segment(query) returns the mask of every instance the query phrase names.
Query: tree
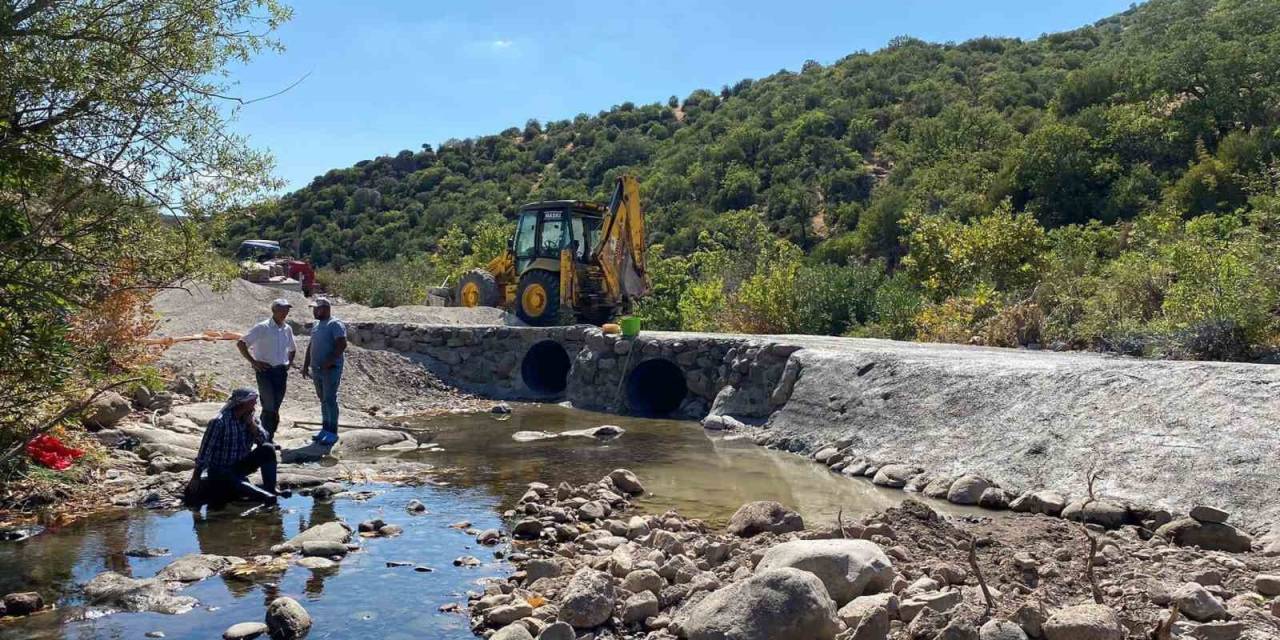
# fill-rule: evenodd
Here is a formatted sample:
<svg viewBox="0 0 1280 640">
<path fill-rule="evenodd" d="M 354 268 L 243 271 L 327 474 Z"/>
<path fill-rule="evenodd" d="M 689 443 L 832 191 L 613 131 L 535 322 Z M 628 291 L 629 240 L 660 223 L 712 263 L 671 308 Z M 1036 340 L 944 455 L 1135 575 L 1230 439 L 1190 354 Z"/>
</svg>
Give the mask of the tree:
<svg viewBox="0 0 1280 640">
<path fill-rule="evenodd" d="M 145 333 L 149 296 L 141 293 L 217 267 L 208 258 L 209 237 L 220 232 L 213 214 L 247 204 L 272 186 L 269 157 L 250 149 L 225 126 L 243 100 L 230 96 L 222 71 L 230 62 L 245 62 L 260 51 L 277 46 L 267 35 L 290 14 L 273 0 L 87 0 L 80 2 L 20 0 L 0 3 L 0 241 L 0 385 L 7 390 L 0 404 L 0 441 L 21 441 L 57 424 L 48 416 L 75 417 L 60 411 L 91 385 L 103 384 L 139 363 L 136 338 Z"/>
</svg>

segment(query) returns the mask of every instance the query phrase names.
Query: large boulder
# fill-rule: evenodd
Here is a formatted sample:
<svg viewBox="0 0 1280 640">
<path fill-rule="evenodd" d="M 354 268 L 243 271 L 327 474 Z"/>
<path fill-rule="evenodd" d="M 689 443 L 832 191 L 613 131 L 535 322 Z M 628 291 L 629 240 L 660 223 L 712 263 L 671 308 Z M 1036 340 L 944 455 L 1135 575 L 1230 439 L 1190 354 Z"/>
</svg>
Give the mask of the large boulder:
<svg viewBox="0 0 1280 640">
<path fill-rule="evenodd" d="M 1181 546 L 1197 546 L 1204 549 L 1237 553 L 1249 552 L 1254 542 L 1251 537 L 1229 525 L 1220 523 L 1202 522 L 1188 517 L 1171 521 L 1157 529 L 1156 534 Z"/>
<path fill-rule="evenodd" d="M 130 402 L 118 393 L 111 391 L 106 391 L 97 396 L 84 411 L 82 421 L 87 427 L 103 429 L 113 426 L 129 414 L 133 410 Z"/>
<path fill-rule="evenodd" d="M 502 628 L 492 635 L 488 640 L 534 640 L 532 636 L 525 625 L 517 623 L 513 623 Z"/>
<path fill-rule="evenodd" d="M 558 619 L 566 622 L 576 628 L 583 629 L 596 627 L 608 621 L 613 612 L 617 597 L 610 575 L 592 569 L 584 568 L 575 573 L 569 582 L 562 595 Z"/>
<path fill-rule="evenodd" d="M 343 522 L 333 521 L 310 527 L 279 546 L 282 551 L 300 551 L 305 542 L 328 542 L 345 543 L 350 539 L 352 532 L 351 528 Z"/>
<path fill-rule="evenodd" d="M 1212 594 L 1203 586 L 1194 582 L 1188 582 L 1181 587 L 1172 594 L 1172 599 L 1180 611 L 1193 621 L 1204 622 L 1228 618 L 1228 613 L 1223 603 Z"/>
<path fill-rule="evenodd" d="M 190 554 L 178 558 L 167 565 L 157 573 L 156 577 L 166 581 L 193 582 L 201 580 L 220 573 L 229 567 L 244 563 L 243 559 L 236 557 L 207 554 Z"/>
<path fill-rule="evenodd" d="M 980 640 L 1027 640 L 1027 636 L 1023 629 L 1018 624 L 1008 620 L 998 619 L 991 619 L 981 626 L 979 633 Z"/>
<path fill-rule="evenodd" d="M 631 596 L 623 603 L 621 616 L 623 623 L 628 624 L 642 622 L 648 618 L 657 616 L 660 611 L 659 601 L 656 595 L 649 591 L 642 591 Z"/>
<path fill-rule="evenodd" d="M 1083 498 L 1072 502 L 1065 506 L 1061 513 L 1061 517 L 1070 520 L 1081 522 L 1096 524 L 1109 529 L 1119 528 L 1129 521 L 1129 512 L 1126 506 L 1117 502 L 1108 500 Z"/>
<path fill-rule="evenodd" d="M 564 622 L 553 622 L 542 630 L 537 637 L 538 640 L 576 640 L 576 633 L 571 625 Z"/>
<path fill-rule="evenodd" d="M 1086 604 L 1061 609 L 1050 616 L 1043 626 L 1043 630 L 1046 640 L 1124 640 L 1126 633 L 1116 613 L 1106 605 Z"/>
<path fill-rule="evenodd" d="M 818 578 L 813 574 L 796 569 L 782 568 L 758 573 L 750 578 L 713 592 L 680 614 L 679 625 L 684 637 L 690 640 L 770 640 L 786 638 L 792 640 L 832 640 L 839 631 L 835 605 Z"/>
<path fill-rule="evenodd" d="M 4 613 L 0 615 L 15 616 L 25 616 L 39 611 L 44 608 L 44 603 L 43 598 L 38 592 L 17 592 L 5 595 L 2 600 Z"/>
<path fill-rule="evenodd" d="M 225 630 L 222 635 L 223 640 L 251 640 L 269 632 L 268 628 L 264 623 L 256 622 L 241 622 L 233 625 Z"/>
<path fill-rule="evenodd" d="M 616 488 L 630 495 L 639 495 L 644 493 L 644 489 L 637 476 L 631 471 L 624 469 L 616 469 L 609 474 L 608 477 Z"/>
<path fill-rule="evenodd" d="M 173 615 L 185 613 L 190 610 L 198 603 L 195 598 L 187 596 L 176 596 L 171 593 L 162 579 L 152 578 L 143 580 L 135 579 L 113 572 L 105 572 L 97 576 L 84 586 L 85 597 L 90 603 L 115 607 L 129 611 L 142 612 L 153 612 Z"/>
<path fill-rule="evenodd" d="M 880 615 L 879 611 L 883 611 L 887 619 L 896 619 L 898 615 L 899 600 L 897 596 L 890 592 L 857 597 L 840 608 L 837 613 L 838 618 L 850 629 L 856 629 L 867 619 Z"/>
<path fill-rule="evenodd" d="M 899 604 L 899 616 L 902 621 L 909 622 L 922 612 L 928 610 L 945 614 L 951 611 L 963 601 L 963 594 L 957 590 L 948 590 L 944 591 L 931 591 L 924 593 L 919 593 L 903 599 Z"/>
<path fill-rule="evenodd" d="M 893 488 L 904 488 L 908 481 L 922 472 L 921 468 L 903 464 L 890 464 L 881 467 L 873 477 L 872 482 L 877 485 Z"/>
<path fill-rule="evenodd" d="M 272 640 L 296 640 L 305 636 L 312 626 L 312 620 L 308 612 L 295 599 L 288 597 L 281 597 L 272 601 L 267 608 L 265 619 Z"/>
<path fill-rule="evenodd" d="M 665 581 L 657 572 L 650 569 L 642 569 L 631 572 L 623 579 L 622 587 L 628 591 L 634 593 L 639 593 L 645 591 L 651 592 L 655 595 L 660 595 L 662 589 L 667 585 Z"/>
<path fill-rule="evenodd" d="M 408 433 L 401 431 L 382 429 L 361 428 L 344 430 L 340 440 L 333 449 L 334 454 L 350 453 L 380 449 L 412 449 L 417 447 L 417 441 Z"/>
<path fill-rule="evenodd" d="M 1028 491 L 1011 502 L 1009 508 L 1016 512 L 1033 513 L 1056 517 L 1061 514 L 1066 505 L 1066 500 L 1062 495 L 1051 491 Z"/>
<path fill-rule="evenodd" d="M 763 533 L 783 533 L 803 530 L 804 524 L 799 514 L 774 501 L 757 501 L 743 504 L 731 517 L 728 527 L 728 532 L 741 537 L 750 537 Z"/>
<path fill-rule="evenodd" d="M 889 588 L 896 574 L 889 558 L 877 544 L 866 540 L 828 539 L 824 540 L 796 540 L 776 545 L 766 551 L 756 568 L 757 574 L 779 568 L 794 568 L 812 573 L 822 581 L 830 597 L 839 607 L 861 595 L 881 592 Z"/>
<path fill-rule="evenodd" d="M 951 503 L 966 505 L 976 505 L 985 491 L 993 486 L 987 479 L 971 474 L 962 476 L 954 481 L 949 488 L 946 497 Z"/>
</svg>

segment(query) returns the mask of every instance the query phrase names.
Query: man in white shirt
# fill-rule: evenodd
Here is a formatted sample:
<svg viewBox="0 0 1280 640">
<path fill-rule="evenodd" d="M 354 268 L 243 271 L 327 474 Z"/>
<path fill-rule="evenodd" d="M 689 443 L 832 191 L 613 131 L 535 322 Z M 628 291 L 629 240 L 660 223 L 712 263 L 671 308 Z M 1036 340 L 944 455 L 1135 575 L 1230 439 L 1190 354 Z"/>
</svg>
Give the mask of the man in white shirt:
<svg viewBox="0 0 1280 640">
<path fill-rule="evenodd" d="M 258 387 L 262 426 L 267 433 L 268 439 L 272 441 L 279 424 L 279 409 L 285 396 L 288 372 L 292 365 L 296 354 L 296 344 L 292 328 L 285 321 L 292 307 L 286 298 L 278 298 L 271 305 L 272 317 L 255 325 L 236 343 L 240 353 L 253 366 Z"/>
</svg>

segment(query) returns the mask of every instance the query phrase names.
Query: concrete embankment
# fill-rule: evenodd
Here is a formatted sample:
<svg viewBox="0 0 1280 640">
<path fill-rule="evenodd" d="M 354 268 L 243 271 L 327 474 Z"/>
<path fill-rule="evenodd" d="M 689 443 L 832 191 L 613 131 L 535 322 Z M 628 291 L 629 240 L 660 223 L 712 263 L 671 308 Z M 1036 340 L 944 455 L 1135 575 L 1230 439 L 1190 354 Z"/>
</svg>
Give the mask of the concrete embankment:
<svg viewBox="0 0 1280 640">
<path fill-rule="evenodd" d="M 917 465 L 935 474 L 979 473 L 1012 490 L 1047 488 L 1078 497 L 1084 493 L 1089 469 L 1103 473 L 1096 489 L 1109 496 L 1184 512 L 1195 504 L 1215 504 L 1237 514 L 1237 521 L 1256 525 L 1276 521 L 1280 507 L 1274 500 L 1280 481 L 1275 455 L 1280 449 L 1280 369 L 1264 365 L 1154 361 L 1076 353 L 1054 353 L 849 339 L 796 352 L 799 374 L 791 399 L 771 417 L 769 440 L 790 448 L 806 450 L 845 438 L 859 454 L 883 463 L 897 461 Z"/>
<path fill-rule="evenodd" d="M 368 349 L 395 351 L 423 365 L 444 381 L 481 394 L 508 399 L 567 400 L 580 407 L 608 411 L 707 419 L 714 426 L 756 425 L 759 442 L 806 454 L 838 443 L 842 456 L 863 458 L 872 469 L 895 463 L 916 467 L 934 477 L 976 473 L 996 482 L 1012 497 L 1024 490 L 1048 489 L 1073 497 L 1084 496 L 1089 469 L 1103 473 L 1095 488 L 1101 495 L 1180 513 L 1199 503 L 1215 504 L 1235 514 L 1233 522 L 1257 527 L 1280 519 L 1280 505 L 1272 499 L 1280 485 L 1274 457 L 1280 446 L 1275 417 L 1280 415 L 1280 370 L 1262 365 L 1141 360 L 1084 353 L 1062 353 L 802 336 L 742 336 L 654 332 L 629 341 L 589 327 L 544 328 L 437 326 L 370 321 L 352 323 L 352 343 Z"/>
</svg>

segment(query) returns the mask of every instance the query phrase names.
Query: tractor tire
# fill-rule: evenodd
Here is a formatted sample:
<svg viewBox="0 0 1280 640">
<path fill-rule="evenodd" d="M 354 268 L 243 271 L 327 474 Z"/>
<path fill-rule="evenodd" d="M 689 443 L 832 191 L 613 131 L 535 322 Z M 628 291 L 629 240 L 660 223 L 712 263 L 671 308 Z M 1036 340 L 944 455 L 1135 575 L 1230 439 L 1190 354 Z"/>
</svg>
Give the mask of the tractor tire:
<svg viewBox="0 0 1280 640">
<path fill-rule="evenodd" d="M 461 307 L 498 307 L 501 302 L 501 294 L 495 277 L 489 272 L 482 269 L 473 269 L 462 276 L 458 284 L 454 304 Z"/>
<path fill-rule="evenodd" d="M 552 326 L 558 321 L 560 304 L 559 275 L 549 271 L 539 269 L 526 272 L 520 279 L 515 302 L 517 317 L 530 326 Z"/>
</svg>

